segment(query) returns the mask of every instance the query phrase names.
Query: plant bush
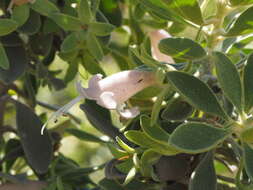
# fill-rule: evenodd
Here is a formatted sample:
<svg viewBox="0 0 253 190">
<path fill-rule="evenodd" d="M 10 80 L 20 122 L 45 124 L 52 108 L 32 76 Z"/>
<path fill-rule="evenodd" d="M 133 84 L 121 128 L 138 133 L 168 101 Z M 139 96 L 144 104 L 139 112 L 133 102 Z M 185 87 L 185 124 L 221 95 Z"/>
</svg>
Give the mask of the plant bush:
<svg viewBox="0 0 253 190">
<path fill-rule="evenodd" d="M 253 189 L 253 51 L 253 0 L 88 0 L 0 0 L 0 133 L 1 169 L 0 173 L 2 185 L 1 190 L 13 189 L 76 190 L 224 190 L 236 189 L 245 190 Z M 74 160 L 59 152 L 60 143 L 67 134 L 77 137 L 81 141 L 93 142 L 109 148 L 113 158 L 104 164 L 83 168 Z M 68 84 L 72 85 L 80 73 L 80 69 L 84 69 L 89 79 L 88 88 L 83 88 L 84 84 L 77 82 L 78 97 L 59 109 L 37 97 L 39 88 L 49 87 L 52 94 L 56 91 L 65 91 Z M 81 124 L 75 114 L 71 114 L 67 111 L 81 100 L 80 108 L 94 128 L 109 137 L 108 141 L 79 128 Z M 91 179 L 90 174 L 102 169 L 105 176 L 97 183 Z M 61 115 L 69 115 L 69 121 L 78 126 L 74 129 L 70 123 L 54 124 Z M 105 67 L 112 63 L 118 72 L 106 77 Z M 51 116 L 47 113 L 40 113 L 37 108 L 41 106 L 57 112 Z M 60 62 L 66 62 L 69 68 L 55 70 Z M 15 119 L 15 124 L 6 124 L 6 117 Z M 15 162 L 20 160 L 24 163 L 18 168 Z M 115 117 L 120 119 L 121 124 L 115 122 Z M 32 168 L 32 175 L 26 174 Z"/>
</svg>

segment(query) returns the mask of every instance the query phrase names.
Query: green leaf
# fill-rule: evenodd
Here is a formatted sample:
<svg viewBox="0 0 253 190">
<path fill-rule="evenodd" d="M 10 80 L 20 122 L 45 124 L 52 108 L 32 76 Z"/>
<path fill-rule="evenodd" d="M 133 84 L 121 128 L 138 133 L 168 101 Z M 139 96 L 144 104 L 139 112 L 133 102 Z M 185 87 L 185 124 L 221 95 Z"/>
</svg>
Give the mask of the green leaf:
<svg viewBox="0 0 253 190">
<path fill-rule="evenodd" d="M 152 109 L 151 118 L 151 124 L 152 126 L 156 123 L 159 116 L 160 111 L 162 104 L 163 101 L 168 94 L 171 89 L 171 87 L 167 85 L 168 86 L 165 86 L 161 93 L 157 96 L 157 99 L 154 104 Z"/>
<path fill-rule="evenodd" d="M 89 32 L 87 36 L 87 47 L 90 49 L 88 49 L 90 53 L 94 56 L 95 59 L 99 61 L 102 60 L 102 59 L 104 55 L 103 50 L 98 40 L 95 35 Z"/>
<path fill-rule="evenodd" d="M 226 34 L 226 36 L 233 36 L 249 34 L 253 32 L 253 6 L 246 10 L 237 18 L 235 22 L 228 30 Z"/>
<path fill-rule="evenodd" d="M 218 101 L 218 100 L 209 87 L 203 82 L 197 78 L 188 74 L 181 72 L 173 71 L 167 73 L 167 77 L 169 81 L 180 94 L 191 104 L 198 109 L 202 110 L 208 113 L 216 115 L 221 117 L 224 119 L 228 119 L 227 115 L 222 108 Z"/>
<path fill-rule="evenodd" d="M 243 78 L 244 91 L 245 101 L 245 111 L 248 113 L 251 109 L 253 106 L 253 52 L 248 58 L 246 66 L 244 67 Z"/>
<path fill-rule="evenodd" d="M 223 129 L 214 127 L 210 125 L 203 123 L 192 122 L 190 123 L 186 123 L 179 126 L 174 130 L 170 137 L 169 142 L 169 143 L 177 148 L 177 149 L 187 153 L 198 153 L 207 151 L 214 148 L 221 142 L 226 138 L 229 133 L 229 132 Z"/>
<path fill-rule="evenodd" d="M 87 118 L 92 125 L 97 129 L 107 135 L 113 139 L 117 138 L 115 137 L 117 136 L 121 137 L 122 136 L 118 129 L 112 124 L 110 113 L 108 110 L 98 105 L 93 101 L 86 100 L 84 105 L 83 103 L 80 107 L 84 112 L 85 113 Z M 96 116 L 100 115 L 99 116 L 99 117 Z"/>
<path fill-rule="evenodd" d="M 66 72 L 66 74 L 64 78 L 64 81 L 66 84 L 72 81 L 72 79 L 73 81 L 78 72 L 79 61 L 77 60 L 73 60 L 75 61 L 70 62 L 68 68 Z"/>
<path fill-rule="evenodd" d="M 92 134 L 85 132 L 85 131 L 73 128 L 68 128 L 70 129 L 66 129 L 66 132 L 76 137 L 81 140 L 86 141 L 98 143 L 104 143 L 107 141 L 104 141 L 97 137 Z"/>
<path fill-rule="evenodd" d="M 113 31 L 115 27 L 112 25 L 108 23 L 96 22 L 91 22 L 89 25 L 89 31 L 97 36 L 102 36 L 111 35 L 109 34 Z"/>
<path fill-rule="evenodd" d="M 166 120 L 171 121 L 169 120 L 178 121 L 182 121 L 186 119 L 192 114 L 194 110 L 193 107 L 181 98 L 176 98 L 176 99 L 172 101 L 172 102 L 168 104 L 162 113 L 161 117 Z"/>
<path fill-rule="evenodd" d="M 79 6 L 78 8 L 78 12 L 79 18 L 82 22 L 82 23 L 86 24 L 90 23 L 93 19 L 93 17 L 90 6 L 88 0 L 80 0 Z"/>
<path fill-rule="evenodd" d="M 253 143 L 253 127 L 247 127 L 243 129 L 240 135 L 243 142 L 252 143 Z"/>
<path fill-rule="evenodd" d="M 4 48 L 1 42 L 0 44 L 0 68 L 5 69 L 3 70 L 8 70 L 10 66 L 10 64 Z"/>
<path fill-rule="evenodd" d="M 172 0 L 174 1 L 170 1 L 170 4 L 169 2 L 168 7 L 176 12 L 186 19 L 199 25 L 201 25 L 203 24 L 203 20 L 200 8 L 198 1 L 199 0 Z"/>
<path fill-rule="evenodd" d="M 23 104 L 16 102 L 16 119 L 18 132 L 25 154 L 26 157 L 29 163 L 36 172 L 40 174 L 43 174 L 47 172 L 49 164 L 50 164 L 53 151 L 52 143 L 48 133 L 45 130 L 44 135 L 41 135 L 40 131 L 43 124 L 39 119 L 37 115 L 28 107 Z M 30 119 L 25 119 L 25 118 L 29 118 Z"/>
<path fill-rule="evenodd" d="M 176 20 L 180 22 L 182 22 L 183 19 L 177 15 L 174 14 L 162 0 L 138 0 L 138 2 L 142 4 L 145 7 L 152 13 L 153 12 L 159 16 L 160 17 L 167 20 Z"/>
<path fill-rule="evenodd" d="M 235 66 L 229 58 L 224 54 L 220 52 L 214 52 L 213 55 L 214 61 L 216 68 L 217 77 L 224 94 L 235 106 L 238 110 L 240 112 L 242 112 L 242 106 L 243 108 L 242 101 L 242 89 L 240 77 L 238 72 Z"/>
<path fill-rule="evenodd" d="M 65 190 L 64 185 L 62 181 L 61 177 L 58 176 L 56 180 L 57 188 L 57 190 L 64 190 L 64 188 Z"/>
<path fill-rule="evenodd" d="M 124 186 L 128 184 L 129 182 L 133 180 L 137 172 L 137 170 L 134 166 L 133 168 L 131 168 L 125 179 L 124 183 L 123 184 Z"/>
<path fill-rule="evenodd" d="M 189 190 L 204 190 L 202 189 L 209 190 L 216 190 L 217 186 L 217 180 L 214 166 L 213 159 L 213 153 L 209 151 L 201 161 L 197 167 L 192 174 L 190 181 L 189 188 Z"/>
<path fill-rule="evenodd" d="M 161 156 L 161 155 L 151 149 L 146 150 L 142 155 L 141 160 L 141 166 L 140 170 L 143 176 L 146 177 L 151 177 L 152 172 L 153 168 L 152 165 L 156 163 L 159 159 Z"/>
<path fill-rule="evenodd" d="M 136 144 L 142 147 L 145 147 L 151 149 L 156 152 L 165 155 L 174 155 L 179 153 L 179 151 L 172 147 L 168 144 L 168 145 L 158 143 L 145 135 L 146 134 L 140 131 L 130 130 L 124 133 L 127 138 L 127 139 Z"/>
<path fill-rule="evenodd" d="M 253 180 L 253 163 L 252 165 L 253 159 L 253 150 L 248 144 L 244 144 L 243 146 L 243 150 L 244 156 L 243 155 L 244 166 L 247 174 L 250 179 Z"/>
<path fill-rule="evenodd" d="M 162 143 L 166 145 L 168 144 L 169 136 L 169 134 L 165 131 L 157 124 L 156 124 L 152 126 L 151 124 L 151 120 L 148 116 L 144 115 L 142 116 L 141 117 L 140 122 L 142 129 L 148 137 L 152 138 L 155 141 L 159 143 Z"/>
<path fill-rule="evenodd" d="M 40 30 L 41 24 L 41 20 L 40 15 L 36 12 L 32 10 L 30 10 L 30 14 L 28 19 L 23 25 L 18 28 L 18 31 L 22 33 L 24 33 L 28 35 L 32 35 L 36 33 Z"/>
<path fill-rule="evenodd" d="M 46 56 L 50 53 L 53 43 L 53 34 L 48 34 L 46 35 L 42 33 L 37 33 L 37 34 L 30 37 L 30 44 L 32 52 L 38 55 Z"/>
<path fill-rule="evenodd" d="M 253 0 L 229 0 L 231 5 L 234 6 L 242 5 L 246 5 L 253 4 Z"/>
<path fill-rule="evenodd" d="M 67 31 L 79 31 L 83 29 L 83 26 L 81 21 L 77 18 L 66 14 L 58 13 L 50 13 L 50 18 L 60 27 Z"/>
<path fill-rule="evenodd" d="M 30 7 L 35 11 L 44 16 L 45 16 L 49 17 L 50 15 L 51 14 L 56 12 L 60 12 L 60 10 L 52 3 L 48 0 L 36 0 L 35 2 L 30 4 Z"/>
<path fill-rule="evenodd" d="M 81 44 L 81 43 L 80 39 L 79 39 L 77 34 L 74 32 L 70 34 L 66 37 L 65 38 L 62 43 L 61 46 L 61 52 L 65 53 L 68 52 L 78 50 Z"/>
<path fill-rule="evenodd" d="M 129 156 L 129 154 L 125 151 L 118 148 L 118 145 L 117 148 L 114 144 L 110 143 L 107 143 L 107 145 L 110 151 L 114 158 L 121 158 L 127 156 Z"/>
<path fill-rule="evenodd" d="M 18 24 L 18 26 L 22 26 L 28 19 L 30 14 L 30 10 L 28 5 L 26 4 L 19 6 L 15 6 L 13 10 L 13 14 L 12 12 L 11 18 L 17 22 Z"/>
<path fill-rule="evenodd" d="M 9 69 L 7 70 L 0 68 L 0 80 L 5 83 L 8 84 L 10 84 L 23 74 L 28 63 L 28 61 L 25 49 L 21 46 L 18 46 L 14 47 L 5 47 L 5 51 L 9 61 Z M 2 56 L 1 58 L 3 58 Z"/>
<path fill-rule="evenodd" d="M 135 153 L 135 150 L 129 146 L 123 141 L 118 137 L 116 137 L 116 140 L 120 147 L 126 151 L 126 152 L 134 154 L 132 153 Z"/>
<path fill-rule="evenodd" d="M 91 74 L 94 75 L 98 73 L 103 74 L 101 75 L 106 75 L 104 71 L 101 67 L 98 61 L 93 57 L 90 54 L 86 53 L 87 54 L 84 53 L 82 58 L 81 61 L 82 66 Z"/>
<path fill-rule="evenodd" d="M 205 55 L 206 57 L 206 52 L 199 44 L 192 40 L 187 38 L 181 37 L 173 37 L 169 38 L 163 39 L 159 42 L 159 45 L 158 46 L 161 52 L 168 55 L 179 59 L 188 60 L 193 60 L 203 58 Z"/>
<path fill-rule="evenodd" d="M 18 23 L 15 21 L 11 19 L 5 19 L 1 18 L 0 21 L 0 36 L 3 36 L 8 34 L 16 30 L 18 26 Z"/>
</svg>

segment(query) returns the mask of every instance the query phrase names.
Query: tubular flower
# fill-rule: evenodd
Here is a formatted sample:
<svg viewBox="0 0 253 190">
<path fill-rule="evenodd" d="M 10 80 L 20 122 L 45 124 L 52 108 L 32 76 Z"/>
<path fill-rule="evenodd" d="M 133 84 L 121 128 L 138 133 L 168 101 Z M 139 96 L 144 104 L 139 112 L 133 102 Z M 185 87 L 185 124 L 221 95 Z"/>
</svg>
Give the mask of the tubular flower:
<svg viewBox="0 0 253 190">
<path fill-rule="evenodd" d="M 42 134 L 45 127 L 50 120 L 55 120 L 63 114 L 66 114 L 69 109 L 75 104 L 81 100 L 87 98 L 85 99 L 95 100 L 97 104 L 108 109 L 117 110 L 120 115 L 125 118 L 132 118 L 136 117 L 139 113 L 138 107 L 135 107 L 127 109 L 126 108 L 125 102 L 134 95 L 138 92 L 149 86 L 156 84 L 155 74 L 153 72 L 134 70 L 127 70 L 129 71 L 124 71 L 114 74 L 103 79 L 101 74 L 96 74 L 90 79 L 88 84 L 88 88 L 83 88 L 80 82 L 76 83 L 76 88 L 80 95 L 61 108 L 52 115 L 47 122 L 43 125 L 42 130 Z"/>
<path fill-rule="evenodd" d="M 157 31 L 150 32 L 149 36 L 151 41 L 152 51 L 152 55 L 157 61 L 171 63 L 175 63 L 172 57 L 169 56 L 165 54 L 161 53 L 158 47 L 159 41 L 165 38 L 169 38 L 172 36 L 164 30 L 155 30 Z"/>
</svg>

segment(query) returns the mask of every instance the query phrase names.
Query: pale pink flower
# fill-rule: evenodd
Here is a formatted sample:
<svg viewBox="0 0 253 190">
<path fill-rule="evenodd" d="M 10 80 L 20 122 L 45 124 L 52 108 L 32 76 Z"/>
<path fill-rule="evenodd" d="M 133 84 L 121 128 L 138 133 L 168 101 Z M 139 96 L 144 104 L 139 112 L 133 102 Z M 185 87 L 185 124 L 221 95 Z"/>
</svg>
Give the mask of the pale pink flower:
<svg viewBox="0 0 253 190">
<path fill-rule="evenodd" d="M 76 86 L 78 91 L 80 95 L 61 108 L 52 115 L 47 122 L 43 125 L 42 130 L 43 134 L 43 130 L 49 121 L 53 119 L 56 120 L 60 116 L 65 113 L 75 104 L 84 98 L 92 100 L 95 100 L 97 104 L 108 109 L 113 110 L 117 110 L 120 115 L 125 118 L 132 118 L 136 117 L 139 113 L 138 107 L 128 108 L 130 109 L 125 109 L 125 102 L 134 95 L 147 87 L 156 84 L 155 73 L 147 71 L 131 70 L 127 70 L 129 71 L 124 71 L 114 74 L 103 79 L 101 74 L 96 74 L 90 79 L 88 84 L 88 88 L 83 88 L 79 81 Z"/>
<path fill-rule="evenodd" d="M 169 38 L 172 36 L 164 30 L 160 29 L 162 30 L 158 30 L 150 32 L 149 35 L 151 42 L 152 54 L 153 58 L 157 60 L 157 61 L 171 63 L 175 63 L 172 57 L 169 56 L 165 54 L 161 53 L 158 47 L 159 42 L 163 39 L 165 38 Z"/>
</svg>

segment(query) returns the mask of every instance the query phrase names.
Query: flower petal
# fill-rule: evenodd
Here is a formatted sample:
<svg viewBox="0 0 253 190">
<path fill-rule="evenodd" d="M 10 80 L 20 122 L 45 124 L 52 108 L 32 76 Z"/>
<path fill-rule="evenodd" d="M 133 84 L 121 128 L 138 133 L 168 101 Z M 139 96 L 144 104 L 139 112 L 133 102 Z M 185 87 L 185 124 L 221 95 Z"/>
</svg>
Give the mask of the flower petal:
<svg viewBox="0 0 253 190">
<path fill-rule="evenodd" d="M 117 103 L 115 99 L 114 98 L 114 93 L 106 91 L 107 92 L 103 92 L 97 100 L 97 104 L 98 104 L 108 109 L 116 109 L 117 107 Z"/>
<path fill-rule="evenodd" d="M 126 109 L 117 109 L 117 110 L 122 117 L 127 118 L 133 118 L 139 115 L 140 113 L 139 108 L 137 107 L 132 107 L 134 108 Z"/>
<path fill-rule="evenodd" d="M 102 74 L 97 74 L 91 77 L 93 78 L 90 79 L 88 84 L 89 88 L 92 87 L 97 86 L 98 85 L 98 81 L 102 80 L 103 76 Z"/>
</svg>

